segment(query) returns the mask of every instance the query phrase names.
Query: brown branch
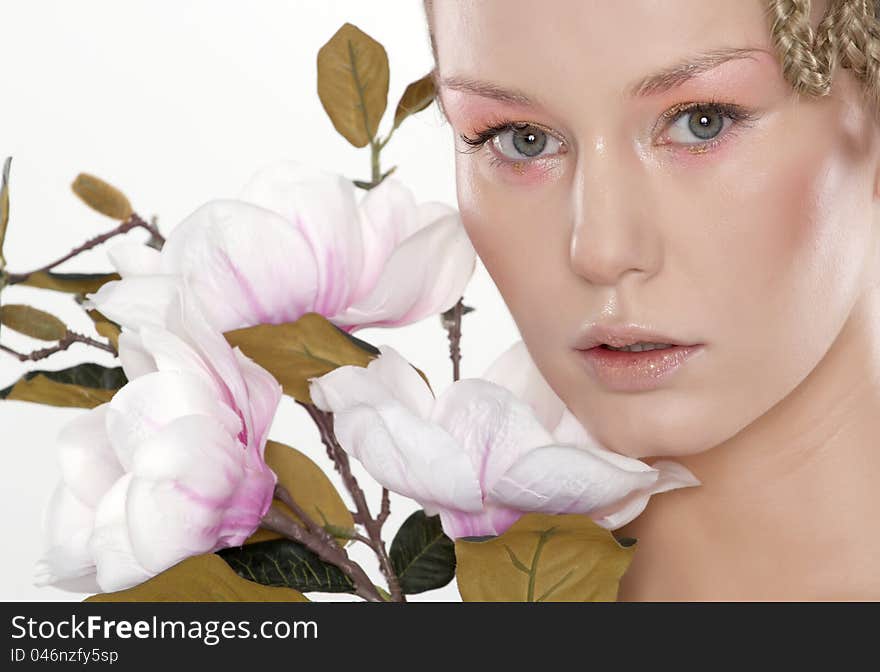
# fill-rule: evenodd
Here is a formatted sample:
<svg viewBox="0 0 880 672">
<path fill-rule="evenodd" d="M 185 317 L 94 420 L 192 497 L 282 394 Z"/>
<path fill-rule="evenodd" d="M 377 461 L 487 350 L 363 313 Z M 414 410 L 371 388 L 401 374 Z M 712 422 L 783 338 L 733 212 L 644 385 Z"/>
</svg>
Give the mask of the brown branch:
<svg viewBox="0 0 880 672">
<path fill-rule="evenodd" d="M 392 600 L 398 602 L 406 602 L 399 580 L 391 564 L 381 533 L 382 523 L 372 517 L 364 494 L 351 470 L 347 454 L 339 444 L 333 431 L 333 417 L 332 413 L 322 411 L 313 405 L 299 402 L 306 410 L 317 426 L 328 453 L 354 501 L 356 509 L 353 516 L 355 521 L 364 527 L 369 538 L 369 545 L 377 555 L 381 569 L 387 581 Z"/>
<path fill-rule="evenodd" d="M 314 534 L 308 531 L 300 524 L 287 516 L 274 507 L 270 507 L 262 519 L 261 526 L 267 529 L 278 533 L 293 541 L 301 544 L 318 555 L 323 560 L 337 567 L 349 577 L 354 585 L 356 594 L 371 602 L 381 602 L 385 601 L 364 571 L 359 565 L 350 559 L 346 551 L 332 540 L 328 543 Z"/>
<path fill-rule="evenodd" d="M 377 519 L 377 521 L 381 527 L 387 519 L 390 514 L 390 501 L 388 489 L 383 487 L 382 491 L 382 495 L 380 513 Z"/>
<path fill-rule="evenodd" d="M 84 243 L 57 260 L 39 268 L 25 273 L 8 273 L 6 278 L 7 284 L 12 285 L 26 281 L 31 274 L 49 271 L 68 260 L 117 236 L 136 228 L 142 228 L 148 231 L 154 239 L 164 244 L 164 239 L 154 225 L 146 222 L 134 212 L 129 218 L 113 229 L 88 240 Z"/>
<path fill-rule="evenodd" d="M 66 335 L 54 346 L 33 351 L 27 354 L 17 352 L 17 351 L 4 345 L 0 345 L 0 350 L 4 351 L 16 357 L 21 361 L 37 361 L 46 358 L 55 353 L 66 350 L 75 343 L 80 343 L 101 349 L 114 355 L 118 354 L 116 350 L 112 345 L 101 342 L 79 333 L 68 330 Z"/>
<path fill-rule="evenodd" d="M 464 312 L 463 298 L 461 298 L 453 307 L 441 315 L 441 322 L 448 333 L 448 337 L 450 345 L 450 358 L 453 364 L 453 381 L 458 381 L 460 378 L 460 363 L 461 355 L 460 348 L 461 334 L 461 322 Z"/>
</svg>

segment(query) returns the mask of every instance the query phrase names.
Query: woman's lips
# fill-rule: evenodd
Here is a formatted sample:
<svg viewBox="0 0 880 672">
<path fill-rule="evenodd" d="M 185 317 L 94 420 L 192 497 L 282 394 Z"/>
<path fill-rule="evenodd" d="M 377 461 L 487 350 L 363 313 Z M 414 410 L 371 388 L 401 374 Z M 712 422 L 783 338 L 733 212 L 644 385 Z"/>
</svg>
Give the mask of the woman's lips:
<svg viewBox="0 0 880 672">
<path fill-rule="evenodd" d="M 632 392 L 649 390 L 657 388 L 664 384 L 671 374 L 677 370 L 691 357 L 704 350 L 703 343 L 694 345 L 677 345 L 667 348 L 638 352 L 618 351 L 599 346 L 577 352 L 584 362 L 589 373 L 595 377 L 601 384 L 610 390 L 622 392 Z"/>
</svg>

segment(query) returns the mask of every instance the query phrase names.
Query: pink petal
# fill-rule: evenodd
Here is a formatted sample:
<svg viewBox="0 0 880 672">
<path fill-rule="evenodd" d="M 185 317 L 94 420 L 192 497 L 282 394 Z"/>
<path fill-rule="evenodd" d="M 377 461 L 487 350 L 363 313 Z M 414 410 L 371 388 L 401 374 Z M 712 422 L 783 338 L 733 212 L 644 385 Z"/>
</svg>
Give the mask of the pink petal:
<svg viewBox="0 0 880 672">
<path fill-rule="evenodd" d="M 355 200 L 354 185 L 345 177 L 320 170 L 311 165 L 292 161 L 284 161 L 270 165 L 257 172 L 240 192 L 239 198 L 275 212 L 282 216 L 289 225 L 303 234 L 311 247 L 317 269 L 317 300 L 314 311 L 326 316 L 335 314 L 348 304 L 360 278 L 364 254 L 359 211 Z"/>
<path fill-rule="evenodd" d="M 395 249 L 370 293 L 348 307 L 329 318 L 335 324 L 352 330 L 366 327 L 399 326 L 412 323 L 451 308 L 460 298 L 473 273 L 476 258 L 474 250 L 457 214 L 442 218 L 420 230 L 405 240 Z"/>
<path fill-rule="evenodd" d="M 357 302 L 373 289 L 385 264 L 398 244 L 412 234 L 429 223 L 420 217 L 420 212 L 412 192 L 400 182 L 389 177 L 372 189 L 368 191 L 361 201 L 360 210 L 363 241 L 363 268 L 356 287 L 349 299 L 350 304 Z"/>
<path fill-rule="evenodd" d="M 468 455 L 477 474 L 483 494 L 487 493 L 495 483 L 522 455 L 535 448 L 552 442 L 552 437 L 540 424 L 529 407 L 504 388 L 481 379 L 463 379 L 454 383 L 441 394 L 434 405 L 430 420 L 445 429 Z"/>
<path fill-rule="evenodd" d="M 289 322 L 314 309 L 318 278 L 314 252 L 304 235 L 278 214 L 244 201 L 214 200 L 200 207 L 174 229 L 161 253 L 164 272 L 183 274 L 200 300 L 208 322 L 220 332 L 258 324 Z"/>
</svg>

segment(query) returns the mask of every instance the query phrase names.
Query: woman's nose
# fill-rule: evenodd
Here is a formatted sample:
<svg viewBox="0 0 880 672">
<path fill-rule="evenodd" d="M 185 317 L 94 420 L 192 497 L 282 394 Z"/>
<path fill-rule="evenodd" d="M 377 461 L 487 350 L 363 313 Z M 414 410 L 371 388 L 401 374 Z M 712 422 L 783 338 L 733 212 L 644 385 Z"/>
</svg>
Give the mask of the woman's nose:
<svg viewBox="0 0 880 672">
<path fill-rule="evenodd" d="M 570 264 L 575 273 L 594 285 L 616 285 L 623 275 L 634 272 L 644 276 L 653 275 L 659 268 L 662 255 L 660 233 L 655 223 L 659 214 L 651 201 L 636 157 L 630 160 L 599 142 L 582 160 L 583 166 L 578 168 L 573 207 L 574 213 L 570 245 Z"/>
</svg>

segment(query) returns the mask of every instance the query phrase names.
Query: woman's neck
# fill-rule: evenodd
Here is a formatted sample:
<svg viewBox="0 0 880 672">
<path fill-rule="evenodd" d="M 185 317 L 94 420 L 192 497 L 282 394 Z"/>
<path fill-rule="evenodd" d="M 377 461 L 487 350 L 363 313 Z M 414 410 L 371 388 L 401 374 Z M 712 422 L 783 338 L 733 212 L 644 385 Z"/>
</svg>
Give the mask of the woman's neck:
<svg viewBox="0 0 880 672">
<path fill-rule="evenodd" d="M 702 454 L 674 458 L 692 470 L 704 485 L 663 493 L 652 498 L 644 513 L 615 534 L 638 538 L 634 560 L 620 585 L 619 600 L 880 600 L 880 444 L 880 289 L 864 293 L 825 358 L 793 392 L 733 438 Z"/>
</svg>

